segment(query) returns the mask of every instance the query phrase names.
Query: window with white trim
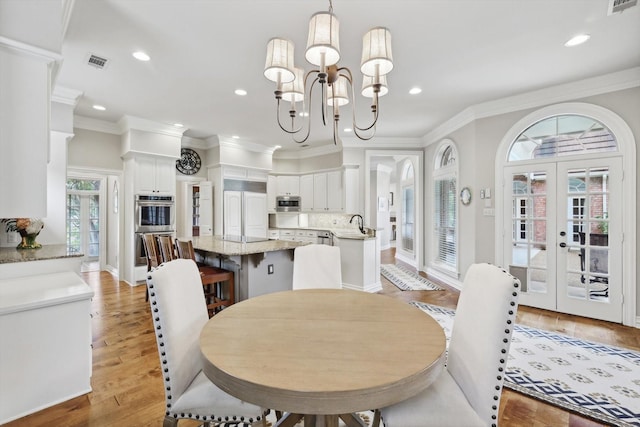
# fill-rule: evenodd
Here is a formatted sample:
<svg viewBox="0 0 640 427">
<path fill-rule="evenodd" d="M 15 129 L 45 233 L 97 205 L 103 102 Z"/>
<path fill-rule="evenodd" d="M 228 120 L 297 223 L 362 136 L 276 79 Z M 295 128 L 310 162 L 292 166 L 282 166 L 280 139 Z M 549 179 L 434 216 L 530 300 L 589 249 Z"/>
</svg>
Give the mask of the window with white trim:
<svg viewBox="0 0 640 427">
<path fill-rule="evenodd" d="M 433 178 L 434 185 L 433 216 L 433 232 L 435 248 L 434 264 L 447 270 L 456 272 L 458 260 L 457 255 L 457 226 L 458 222 L 457 207 L 457 150 L 451 142 L 444 142 L 437 152 L 435 160 Z"/>
</svg>

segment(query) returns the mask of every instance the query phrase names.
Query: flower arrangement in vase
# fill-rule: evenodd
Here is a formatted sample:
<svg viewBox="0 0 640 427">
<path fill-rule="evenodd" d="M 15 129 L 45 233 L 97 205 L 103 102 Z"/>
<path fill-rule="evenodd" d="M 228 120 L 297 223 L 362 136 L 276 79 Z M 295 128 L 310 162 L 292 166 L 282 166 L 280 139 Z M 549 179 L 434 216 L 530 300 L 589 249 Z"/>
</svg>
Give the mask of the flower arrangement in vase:
<svg viewBox="0 0 640 427">
<path fill-rule="evenodd" d="M 2 219 L 1 222 L 5 224 L 5 228 L 6 232 L 18 232 L 23 240 L 18 244 L 17 249 L 37 249 L 42 247 L 42 244 L 36 242 L 36 238 L 44 226 L 44 224 L 42 220 L 38 218 L 12 218 L 8 219 Z"/>
</svg>

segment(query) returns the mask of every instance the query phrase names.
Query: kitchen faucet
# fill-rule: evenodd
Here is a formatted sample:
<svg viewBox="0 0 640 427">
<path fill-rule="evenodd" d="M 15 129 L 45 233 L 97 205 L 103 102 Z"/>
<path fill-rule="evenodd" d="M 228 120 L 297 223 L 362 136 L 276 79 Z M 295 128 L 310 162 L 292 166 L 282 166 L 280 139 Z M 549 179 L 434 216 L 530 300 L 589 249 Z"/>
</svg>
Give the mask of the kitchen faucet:
<svg viewBox="0 0 640 427">
<path fill-rule="evenodd" d="M 364 229 L 364 222 L 363 218 L 360 214 L 356 214 L 352 216 L 349 222 L 350 223 L 352 223 L 353 219 L 357 217 L 357 221 L 359 229 L 362 234 L 366 234 L 365 230 Z"/>
</svg>

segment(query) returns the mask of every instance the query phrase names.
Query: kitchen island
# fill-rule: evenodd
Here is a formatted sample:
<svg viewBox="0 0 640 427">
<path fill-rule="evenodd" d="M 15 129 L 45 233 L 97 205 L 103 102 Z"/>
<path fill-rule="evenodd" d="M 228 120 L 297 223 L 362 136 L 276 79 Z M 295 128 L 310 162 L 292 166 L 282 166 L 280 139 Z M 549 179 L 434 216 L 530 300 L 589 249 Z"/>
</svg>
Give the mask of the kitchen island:
<svg viewBox="0 0 640 427">
<path fill-rule="evenodd" d="M 92 387 L 90 382 L 92 365 L 90 305 L 94 292 L 79 276 L 83 254 L 70 251 L 65 244 L 57 245 L 45 245 L 39 249 L 0 248 L 0 424 L 90 392 Z"/>
<path fill-rule="evenodd" d="M 301 242 L 278 240 L 266 240 L 246 242 L 241 242 L 226 240 L 221 236 L 201 236 L 191 238 L 199 261 L 218 267 L 234 271 L 237 301 L 243 300 L 264 294 L 292 289 L 293 265 L 294 251 L 296 247 L 308 244 L 307 242 Z"/>
</svg>

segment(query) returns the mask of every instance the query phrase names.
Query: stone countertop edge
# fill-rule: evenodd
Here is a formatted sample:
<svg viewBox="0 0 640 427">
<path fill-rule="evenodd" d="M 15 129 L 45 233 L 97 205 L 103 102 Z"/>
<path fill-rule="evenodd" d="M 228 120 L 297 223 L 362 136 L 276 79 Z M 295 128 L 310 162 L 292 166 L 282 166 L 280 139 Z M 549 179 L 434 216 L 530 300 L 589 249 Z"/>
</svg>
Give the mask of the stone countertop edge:
<svg viewBox="0 0 640 427">
<path fill-rule="evenodd" d="M 44 245 L 38 249 L 17 249 L 14 247 L 4 247 L 0 248 L 0 264 L 22 262 L 37 261 L 75 257 L 84 257 L 83 253 L 71 252 L 66 244 L 57 244 L 55 245 Z"/>
<path fill-rule="evenodd" d="M 269 227 L 270 230 L 306 230 L 327 231 L 331 232 L 335 236 L 343 239 L 364 240 L 375 239 L 375 235 L 369 234 L 361 234 L 357 228 L 333 228 L 311 227 Z"/>
<path fill-rule="evenodd" d="M 243 243 L 227 241 L 223 240 L 221 236 L 200 236 L 192 238 L 193 244 L 195 250 L 219 254 L 226 256 L 233 256 L 246 255 L 269 252 L 293 249 L 297 247 L 309 244 L 304 242 L 299 242 L 279 240 L 267 240 L 260 242 Z"/>
</svg>

